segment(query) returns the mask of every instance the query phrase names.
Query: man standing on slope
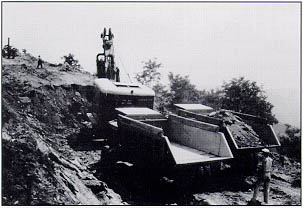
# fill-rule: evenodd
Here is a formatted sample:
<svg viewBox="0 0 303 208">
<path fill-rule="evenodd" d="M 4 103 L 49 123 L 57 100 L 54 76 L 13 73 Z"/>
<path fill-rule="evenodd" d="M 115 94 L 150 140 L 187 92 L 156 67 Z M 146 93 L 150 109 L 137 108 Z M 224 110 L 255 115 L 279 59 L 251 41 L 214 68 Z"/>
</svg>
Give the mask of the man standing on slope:
<svg viewBox="0 0 303 208">
<path fill-rule="evenodd" d="M 265 204 L 268 204 L 269 190 L 269 186 L 271 178 L 272 167 L 273 159 L 269 156 L 271 155 L 269 150 L 265 148 L 262 150 L 264 157 L 262 161 L 262 165 L 260 170 L 258 172 L 258 179 L 255 185 L 255 187 L 253 197 L 251 201 L 256 201 L 257 196 L 259 192 L 260 187 L 264 182 L 264 200 Z"/>
<path fill-rule="evenodd" d="M 43 61 L 40 56 L 39 54 L 38 59 L 38 61 L 37 70 L 40 66 L 40 68 L 43 68 L 42 63 L 43 65 Z"/>
</svg>

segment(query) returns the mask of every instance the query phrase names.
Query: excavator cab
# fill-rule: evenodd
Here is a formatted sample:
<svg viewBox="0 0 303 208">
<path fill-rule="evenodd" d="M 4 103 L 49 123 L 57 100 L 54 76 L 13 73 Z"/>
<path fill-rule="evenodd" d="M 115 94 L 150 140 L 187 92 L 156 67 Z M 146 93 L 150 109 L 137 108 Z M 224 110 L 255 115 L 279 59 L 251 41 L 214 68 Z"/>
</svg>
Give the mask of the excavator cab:
<svg viewBox="0 0 303 208">
<path fill-rule="evenodd" d="M 122 107 L 142 107 L 153 108 L 154 98 L 155 94 L 153 90 L 147 87 L 142 85 L 129 82 L 120 82 L 120 71 L 116 64 L 113 43 L 114 36 L 110 28 L 107 34 L 107 31 L 105 27 L 101 34 L 101 38 L 103 42 L 103 53 L 99 53 L 96 57 L 97 73 L 97 79 L 95 79 L 95 83 L 97 90 L 95 98 L 95 104 L 94 108 L 97 115 L 98 125 L 99 123 L 103 127 L 107 125 L 108 121 L 115 119 L 117 115 L 115 113 L 115 108 Z"/>
</svg>

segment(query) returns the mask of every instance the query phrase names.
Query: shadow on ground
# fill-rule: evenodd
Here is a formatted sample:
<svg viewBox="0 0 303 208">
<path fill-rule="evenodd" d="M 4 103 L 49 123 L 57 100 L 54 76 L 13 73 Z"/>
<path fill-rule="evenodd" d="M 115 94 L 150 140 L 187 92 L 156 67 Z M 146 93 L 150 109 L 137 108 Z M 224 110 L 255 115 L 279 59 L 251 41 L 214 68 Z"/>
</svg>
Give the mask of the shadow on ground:
<svg viewBox="0 0 303 208">
<path fill-rule="evenodd" d="M 106 147 L 107 143 L 106 142 L 106 137 L 108 136 L 100 134 L 99 131 L 94 130 L 94 128 L 83 128 L 79 130 L 81 131 L 80 132 L 70 135 L 67 139 L 69 146 L 76 151 L 87 151 L 98 150 L 102 150 Z"/>
<path fill-rule="evenodd" d="M 201 171 L 201 168 L 191 168 L 173 169 L 164 172 L 161 170 L 135 167 L 128 163 L 118 162 L 119 163 L 114 162 L 119 160 L 117 154 L 113 151 L 107 150 L 107 153 L 99 162 L 92 165 L 91 169 L 96 171 L 95 176 L 104 181 L 128 203 L 132 205 L 195 205 L 194 193 L 198 193 L 226 191 L 247 191 L 253 186 L 245 181 L 245 177 L 235 173 L 231 168 L 226 169 L 218 173 L 210 174 Z M 201 205 L 208 205 L 206 204 L 198 204 Z"/>
</svg>

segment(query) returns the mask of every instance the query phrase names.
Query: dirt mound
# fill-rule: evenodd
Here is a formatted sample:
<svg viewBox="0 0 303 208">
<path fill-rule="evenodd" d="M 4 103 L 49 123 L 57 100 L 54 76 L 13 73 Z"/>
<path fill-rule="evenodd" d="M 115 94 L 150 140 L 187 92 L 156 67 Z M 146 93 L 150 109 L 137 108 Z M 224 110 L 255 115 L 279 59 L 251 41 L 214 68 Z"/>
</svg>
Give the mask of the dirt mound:
<svg viewBox="0 0 303 208">
<path fill-rule="evenodd" d="M 244 122 L 240 117 L 233 114 L 233 113 L 222 110 L 214 112 L 213 112 L 209 114 L 209 116 L 223 120 L 224 124 L 229 127 L 229 129 L 238 146 L 241 147 L 257 147 L 264 146 L 264 141 L 260 139 L 259 135 L 254 131 L 252 127 Z"/>
<path fill-rule="evenodd" d="M 2 70 L 3 96 L 3 129 L 2 133 L 3 155 L 3 182 L 2 193 L 3 205 L 74 205 L 78 204 L 89 205 L 121 204 L 122 200 L 119 195 L 115 193 L 103 182 L 97 179 L 87 167 L 101 158 L 101 150 L 95 150 L 87 152 L 80 151 L 76 152 L 69 146 L 67 138 L 71 135 L 79 133 L 83 129 L 93 128 L 88 115 L 92 110 L 92 99 L 96 89 L 92 86 L 93 75 L 79 71 L 71 72 L 62 72 L 60 66 L 52 65 L 46 62 L 43 69 L 35 69 L 36 58 L 25 53 L 13 60 L 4 59 Z"/>
</svg>

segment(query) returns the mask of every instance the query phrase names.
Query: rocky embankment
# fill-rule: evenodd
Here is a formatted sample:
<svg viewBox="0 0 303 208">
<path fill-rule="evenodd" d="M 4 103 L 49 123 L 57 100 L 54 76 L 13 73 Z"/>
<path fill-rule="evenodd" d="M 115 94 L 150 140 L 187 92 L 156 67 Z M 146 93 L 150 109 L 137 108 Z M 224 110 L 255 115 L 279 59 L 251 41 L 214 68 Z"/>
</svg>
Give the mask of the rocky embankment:
<svg viewBox="0 0 303 208">
<path fill-rule="evenodd" d="M 89 116 L 92 110 L 92 100 L 94 93 L 93 76 L 88 73 L 77 71 L 66 72 L 63 67 L 50 64 L 46 62 L 43 69 L 36 69 L 37 59 L 27 54 L 23 54 L 15 59 L 3 59 L 2 74 L 2 107 L 2 116 L 3 176 L 2 199 L 3 205 L 65 205 L 88 204 L 92 205 L 123 204 L 120 196 L 107 187 L 105 183 L 97 179 L 89 169 L 90 165 L 95 163 L 100 159 L 102 150 L 75 151 L 71 148 L 70 141 L 73 135 L 78 135 L 84 129 L 89 130 L 92 126 Z"/>
</svg>

